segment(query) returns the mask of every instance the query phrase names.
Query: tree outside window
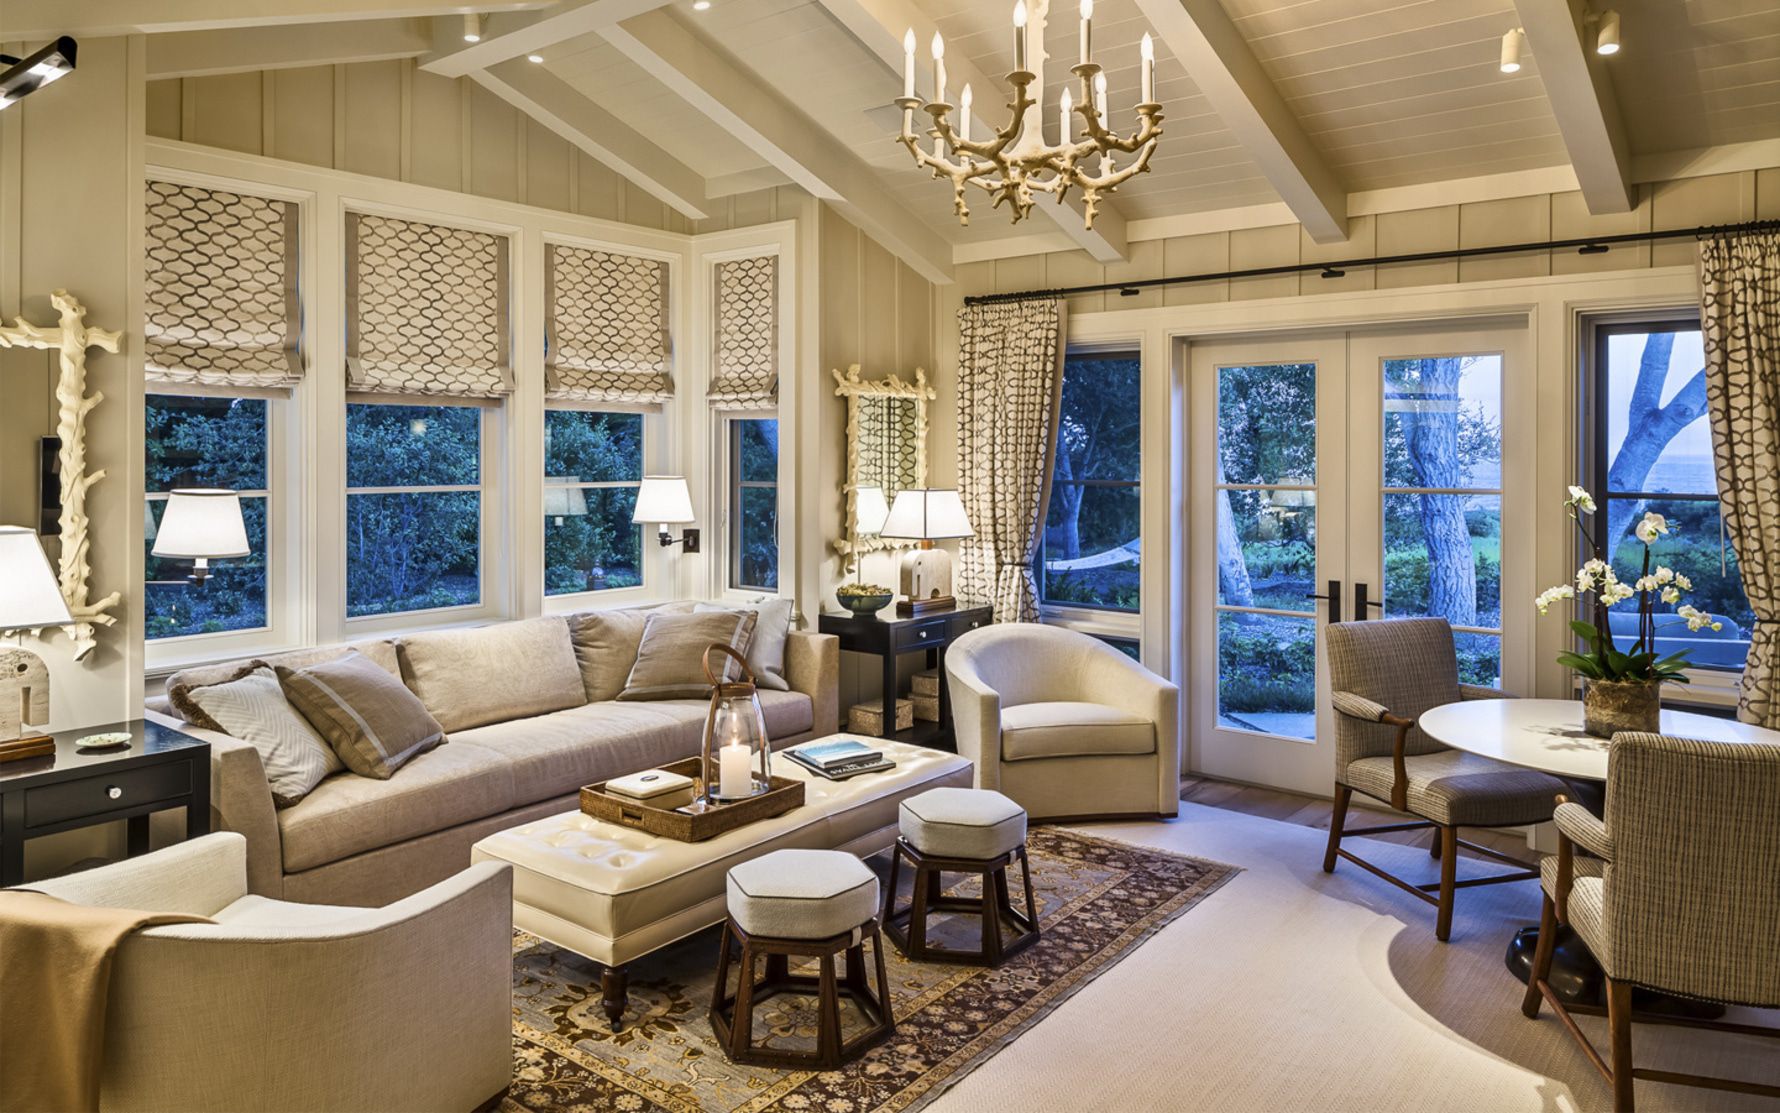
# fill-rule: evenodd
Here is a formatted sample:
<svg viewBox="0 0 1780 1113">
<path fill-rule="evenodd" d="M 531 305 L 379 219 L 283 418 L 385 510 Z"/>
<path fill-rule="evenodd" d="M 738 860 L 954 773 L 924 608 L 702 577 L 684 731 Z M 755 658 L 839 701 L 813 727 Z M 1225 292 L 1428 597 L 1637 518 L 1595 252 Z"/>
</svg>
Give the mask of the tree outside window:
<svg viewBox="0 0 1780 1113">
<path fill-rule="evenodd" d="M 1056 454 L 1049 505 L 1037 563 L 1040 597 L 1045 603 L 1135 612 L 1140 606 L 1141 529 L 1140 443 L 1141 433 L 1141 361 L 1135 352 L 1072 354 L 1066 358 Z"/>
<path fill-rule="evenodd" d="M 544 493 L 545 591 L 553 595 L 636 587 L 642 584 L 642 527 L 631 521 L 643 472 L 643 418 L 641 414 L 549 409 L 545 416 L 545 484 Z"/>
<path fill-rule="evenodd" d="M 730 422 L 730 578 L 730 587 L 777 591 L 779 558 L 777 483 L 778 479 L 779 425 L 776 418 L 754 419 L 733 418 Z"/>
</svg>

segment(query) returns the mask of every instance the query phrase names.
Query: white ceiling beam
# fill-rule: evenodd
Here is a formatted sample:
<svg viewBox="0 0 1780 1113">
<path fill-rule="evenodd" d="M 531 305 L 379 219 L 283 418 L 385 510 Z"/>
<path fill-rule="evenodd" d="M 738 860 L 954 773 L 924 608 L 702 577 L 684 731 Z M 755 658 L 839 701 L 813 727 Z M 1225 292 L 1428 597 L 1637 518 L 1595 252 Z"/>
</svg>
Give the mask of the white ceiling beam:
<svg viewBox="0 0 1780 1113">
<path fill-rule="evenodd" d="M 424 17 L 464 12 L 466 5 L 442 0 L 176 0 L 86 0 L 76 4 L 66 0 L 6 0 L 0 7 L 0 41 L 48 39 L 61 35 L 94 36 L 212 30 L 227 28 Z M 542 0 L 475 0 L 475 9 L 484 12 L 516 11 L 544 6 Z"/>
<path fill-rule="evenodd" d="M 350 23 L 330 23 L 281 27 L 258 27 L 161 34 L 147 38 L 147 78 L 154 79 L 203 76 L 315 65 L 378 61 L 419 56 L 432 48 L 429 23 L 418 18 Z"/>
<path fill-rule="evenodd" d="M 882 189 L 876 171 L 784 97 L 706 41 L 670 11 L 657 10 L 601 32 L 630 59 L 816 197 L 830 203 L 856 225 L 931 282 L 944 284 L 952 282 L 951 246 Z"/>
<path fill-rule="evenodd" d="M 489 70 L 472 71 L 468 77 L 616 172 L 691 219 L 704 219 L 708 214 L 705 201 L 706 187 L 703 178 L 560 78 L 524 60 L 507 61 Z"/>
<path fill-rule="evenodd" d="M 1336 243 L 1347 239 L 1346 193 L 1336 175 L 1318 152 L 1219 0 L 1136 0 L 1139 7 L 1165 45 L 1185 67 L 1191 79 L 1316 243 Z"/>
<path fill-rule="evenodd" d="M 918 43 L 930 43 L 938 24 L 912 0 L 819 0 L 822 6 L 888 68 L 884 87 L 888 93 L 900 92 L 904 32 L 913 28 Z M 1041 199 L 1036 207 L 1044 222 L 1055 226 L 1071 243 L 1104 264 L 1126 260 L 1126 221 L 1113 205 L 1102 201 L 1093 229 L 1085 228 L 1081 200 L 1073 195 L 1060 205 L 1053 199 Z M 954 88 L 972 85 L 978 106 L 1002 105 L 1005 83 L 990 78 L 967 58 L 948 51 L 948 78 Z M 977 135 L 992 135 L 1006 120 L 990 120 L 979 112 L 973 113 L 973 129 Z M 918 169 L 910 162 L 911 173 Z"/>
<path fill-rule="evenodd" d="M 1568 0 L 1515 0 L 1515 5 L 1568 154 L 1589 211 L 1596 214 L 1628 212 L 1637 203 L 1630 180 L 1629 148 L 1608 75 L 1594 52 L 1584 46 L 1584 30 L 1577 11 Z"/>
<path fill-rule="evenodd" d="M 535 53 L 546 54 L 550 47 L 662 6 L 673 0 L 563 0 L 539 10 L 498 14 L 484 18 L 480 40 L 473 44 L 463 41 L 461 17 L 436 19 L 434 52 L 422 62 L 421 69 L 447 77 L 468 76 L 474 72 L 514 58 Z"/>
<path fill-rule="evenodd" d="M 706 197 L 713 200 L 773 188 L 791 183 L 791 179 L 776 167 L 763 166 L 706 178 Z"/>
</svg>

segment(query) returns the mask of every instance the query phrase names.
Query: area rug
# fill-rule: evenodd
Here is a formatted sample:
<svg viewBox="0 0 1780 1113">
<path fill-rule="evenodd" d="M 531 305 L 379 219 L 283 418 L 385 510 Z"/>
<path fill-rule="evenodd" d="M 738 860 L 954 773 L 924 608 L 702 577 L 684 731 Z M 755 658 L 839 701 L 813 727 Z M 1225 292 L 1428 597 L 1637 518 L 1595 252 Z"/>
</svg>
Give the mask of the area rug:
<svg viewBox="0 0 1780 1113">
<path fill-rule="evenodd" d="M 501 1108 L 508 1111 L 549 1110 L 596 1113 L 820 1111 L 826 1113 L 918 1110 L 1239 872 L 1237 867 L 1056 828 L 1033 828 L 1028 842 L 1044 937 L 998 969 L 909 962 L 891 947 L 886 949 L 897 1032 L 841 1071 L 779 1071 L 733 1064 L 716 1044 L 706 1014 L 712 994 L 718 931 L 704 931 L 631 966 L 629 1010 L 623 1032 L 611 1033 L 600 1008 L 599 965 L 520 931 L 515 933 L 514 982 L 515 1079 Z M 781 1043 L 795 1044 L 812 1034 L 811 1011 L 801 998 L 778 996 L 758 1010 L 755 1028 Z M 955 921 L 941 932 L 964 931 Z M 881 855 L 870 863 L 883 874 Z"/>
</svg>

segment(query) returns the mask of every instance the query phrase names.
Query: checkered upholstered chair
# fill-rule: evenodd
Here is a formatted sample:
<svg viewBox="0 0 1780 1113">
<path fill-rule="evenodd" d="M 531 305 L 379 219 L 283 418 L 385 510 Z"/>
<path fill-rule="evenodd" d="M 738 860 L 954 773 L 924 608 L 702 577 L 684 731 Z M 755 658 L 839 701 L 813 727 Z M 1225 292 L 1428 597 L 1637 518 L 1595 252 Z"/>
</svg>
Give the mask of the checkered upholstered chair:
<svg viewBox="0 0 1780 1113">
<path fill-rule="evenodd" d="M 1563 783 L 1555 778 L 1445 747 L 1426 735 L 1416 723 L 1421 715 L 1436 706 L 1468 699 L 1505 698 L 1499 690 L 1460 683 L 1451 626 L 1441 618 L 1409 618 L 1332 624 L 1326 633 L 1336 726 L 1335 804 L 1323 870 L 1333 872 L 1338 858 L 1346 858 L 1437 907 L 1436 938 L 1449 940 L 1455 892 L 1458 847 L 1523 868 L 1515 872 L 1465 882 L 1467 886 L 1537 878 L 1524 864 L 1458 837 L 1459 827 L 1528 825 L 1549 820 Z M 1420 828 L 1436 828 L 1431 852 L 1442 861 L 1438 884 L 1410 884 L 1341 846 L 1343 837 Z M 1355 791 L 1416 817 L 1415 821 L 1345 831 L 1345 812 Z"/>
<path fill-rule="evenodd" d="M 1559 804 L 1554 816 L 1559 832 L 1558 852 L 1542 861 L 1543 906 L 1541 935 L 1522 1012 L 1536 1018 L 1542 998 L 1549 1001 L 1612 1086 L 1616 1110 L 1632 1113 L 1634 1077 L 1780 1097 L 1780 1087 L 1633 1067 L 1631 989 L 1641 987 L 1697 999 L 1761 1008 L 1780 1008 L 1780 823 L 1780 745 L 1697 741 L 1627 731 L 1611 741 L 1604 820 L 1573 801 Z M 1557 925 L 1569 924 L 1605 970 L 1610 1046 L 1605 1063 L 1568 1016 L 1602 1010 L 1564 1004 L 1548 986 Z M 1723 1024 L 1726 1031 L 1780 1037 L 1780 1029 Z"/>
</svg>

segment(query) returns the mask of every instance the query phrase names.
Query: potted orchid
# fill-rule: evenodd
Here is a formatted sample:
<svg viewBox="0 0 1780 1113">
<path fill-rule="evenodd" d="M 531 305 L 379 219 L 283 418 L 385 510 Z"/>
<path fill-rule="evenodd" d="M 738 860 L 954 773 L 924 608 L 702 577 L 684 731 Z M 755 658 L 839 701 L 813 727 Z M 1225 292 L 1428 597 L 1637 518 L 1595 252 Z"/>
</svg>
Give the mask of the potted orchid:
<svg viewBox="0 0 1780 1113">
<path fill-rule="evenodd" d="M 1671 530 L 1663 515 L 1647 511 L 1632 531 L 1644 547 L 1640 575 L 1633 584 L 1622 582 L 1582 516 L 1595 514 L 1596 503 L 1582 487 L 1570 486 L 1565 504 L 1593 556 L 1577 571 L 1574 582 L 1546 589 L 1535 601 L 1541 616 L 1556 602 L 1592 595 L 1592 623 L 1573 618 L 1569 625 L 1588 647 L 1587 653 L 1562 652 L 1557 659 L 1584 676 L 1584 727 L 1589 734 L 1607 739 L 1620 730 L 1656 732 L 1660 723 L 1660 688 L 1663 682 L 1688 683 L 1686 649 L 1662 657 L 1656 652 L 1657 600 L 1674 607 L 1674 615 L 1692 631 L 1723 626 L 1693 606 L 1682 603 L 1683 594 L 1693 587 L 1688 577 L 1662 564 L 1652 568 L 1652 545 Z M 1623 650 L 1616 646 L 1609 631 L 1609 608 L 1635 598 L 1638 616 L 1636 640 Z"/>
</svg>

